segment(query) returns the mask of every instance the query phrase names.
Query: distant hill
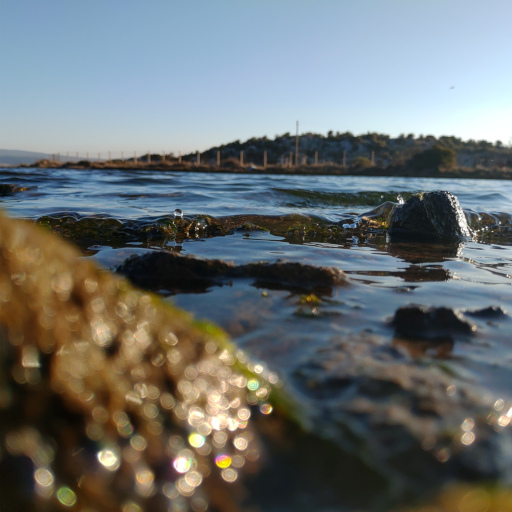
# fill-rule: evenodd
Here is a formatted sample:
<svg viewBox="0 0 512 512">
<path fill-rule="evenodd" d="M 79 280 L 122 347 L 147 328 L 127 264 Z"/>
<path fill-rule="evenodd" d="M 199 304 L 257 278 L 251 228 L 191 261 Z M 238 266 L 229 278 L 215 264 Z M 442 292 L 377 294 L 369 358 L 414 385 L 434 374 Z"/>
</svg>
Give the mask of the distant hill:
<svg viewBox="0 0 512 512">
<path fill-rule="evenodd" d="M 45 159 L 49 159 L 50 155 L 43 153 L 27 151 L 12 150 L 0 149 L 0 165 L 9 166 L 15 166 L 25 164 L 32 164 L 38 160 Z"/>
<path fill-rule="evenodd" d="M 350 132 L 341 133 L 329 131 L 327 136 L 315 133 L 304 133 L 299 136 L 299 145 L 298 162 L 295 162 L 296 137 L 288 132 L 271 139 L 266 137 L 252 138 L 244 142 L 238 140 L 219 146 L 214 147 L 200 153 L 201 164 L 215 165 L 219 153 L 222 160 L 240 161 L 242 151 L 244 165 L 262 165 L 265 151 L 268 165 L 285 165 L 298 163 L 299 165 L 324 164 L 346 165 L 350 167 L 367 167 L 371 165 L 382 168 L 405 165 L 415 155 L 435 147 L 453 151 L 457 166 L 473 168 L 512 167 L 512 148 L 499 141 L 492 143 L 487 141 L 463 140 L 453 136 L 442 136 L 437 138 L 432 135 L 421 135 L 417 137 L 412 134 L 403 134 L 393 138 L 388 135 L 370 132 L 365 134 L 355 135 Z M 197 153 L 183 155 L 183 162 L 193 162 L 197 160 Z"/>
</svg>

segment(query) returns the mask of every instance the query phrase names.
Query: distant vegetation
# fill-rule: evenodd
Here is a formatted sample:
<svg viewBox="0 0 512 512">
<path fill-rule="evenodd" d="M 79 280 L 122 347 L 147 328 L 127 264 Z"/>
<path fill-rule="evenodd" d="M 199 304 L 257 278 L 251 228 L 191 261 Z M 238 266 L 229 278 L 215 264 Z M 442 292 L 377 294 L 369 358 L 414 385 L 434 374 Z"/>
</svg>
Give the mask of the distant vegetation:
<svg viewBox="0 0 512 512">
<path fill-rule="evenodd" d="M 108 168 L 143 167 L 176 168 L 206 171 L 227 170 L 242 172 L 249 170 L 253 171 L 342 174 L 408 175 L 427 176 L 440 175 L 475 175 L 492 171 L 500 176 L 510 173 L 512 178 L 512 148 L 505 145 L 500 141 L 492 142 L 471 140 L 465 141 L 453 136 L 436 137 L 432 135 L 403 134 L 395 138 L 380 133 L 370 133 L 359 135 L 329 131 L 326 135 L 306 133 L 299 136 L 299 151 L 296 157 L 296 137 L 288 132 L 271 139 L 266 137 L 252 138 L 244 142 L 238 140 L 200 152 L 191 153 L 177 157 L 173 154 L 160 155 L 152 154 L 124 160 L 67 162 L 41 161 L 36 164 L 42 167 L 64 166 L 81 168 L 94 167 Z"/>
<path fill-rule="evenodd" d="M 266 137 L 250 139 L 244 142 L 237 140 L 227 144 L 212 148 L 199 154 L 201 163 L 215 165 L 219 149 L 222 159 L 232 158 L 239 159 L 242 150 L 245 164 L 263 165 L 263 153 L 267 151 L 267 165 L 314 165 L 315 161 L 319 164 L 343 164 L 360 167 L 363 163 L 367 165 L 384 168 L 390 166 L 404 165 L 414 158 L 414 166 L 432 165 L 445 168 L 456 167 L 512 167 L 512 148 L 504 146 L 502 142 L 491 143 L 486 141 L 463 140 L 453 136 L 444 136 L 437 138 L 432 135 L 421 135 L 416 137 L 412 134 L 404 135 L 394 138 L 384 134 L 370 133 L 355 136 L 350 132 L 343 133 L 328 131 L 327 136 L 313 133 L 302 134 L 299 138 L 299 160 L 295 163 L 295 136 L 288 133 L 278 135 L 272 140 Z M 183 160 L 192 162 L 197 158 L 197 154 L 184 155 Z M 415 156 L 425 152 L 424 158 Z"/>
</svg>

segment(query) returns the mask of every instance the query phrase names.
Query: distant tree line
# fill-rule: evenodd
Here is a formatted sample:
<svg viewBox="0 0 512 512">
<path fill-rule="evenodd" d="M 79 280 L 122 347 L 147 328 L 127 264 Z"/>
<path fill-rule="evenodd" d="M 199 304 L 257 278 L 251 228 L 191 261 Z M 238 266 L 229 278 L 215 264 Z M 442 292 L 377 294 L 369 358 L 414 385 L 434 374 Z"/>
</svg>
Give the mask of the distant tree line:
<svg viewBox="0 0 512 512">
<path fill-rule="evenodd" d="M 407 165 L 414 169 L 428 169 L 462 167 L 512 167 L 512 148 L 505 145 L 500 141 L 493 143 L 486 141 L 464 140 L 454 136 L 442 136 L 403 134 L 393 138 L 388 135 L 371 132 L 357 136 L 349 132 L 337 132 L 329 131 L 326 135 L 311 133 L 301 134 L 299 138 L 299 157 L 297 163 L 295 153 L 296 136 L 287 132 L 270 139 L 265 136 L 258 138 L 254 137 L 242 142 L 238 140 L 208 149 L 199 153 L 200 163 L 215 165 L 219 156 L 224 164 L 239 165 L 242 151 L 244 165 L 263 166 L 265 152 L 268 165 L 282 165 L 345 164 L 349 167 L 386 167 Z M 198 153 L 190 153 L 182 157 L 184 162 L 193 162 L 198 159 Z"/>
</svg>

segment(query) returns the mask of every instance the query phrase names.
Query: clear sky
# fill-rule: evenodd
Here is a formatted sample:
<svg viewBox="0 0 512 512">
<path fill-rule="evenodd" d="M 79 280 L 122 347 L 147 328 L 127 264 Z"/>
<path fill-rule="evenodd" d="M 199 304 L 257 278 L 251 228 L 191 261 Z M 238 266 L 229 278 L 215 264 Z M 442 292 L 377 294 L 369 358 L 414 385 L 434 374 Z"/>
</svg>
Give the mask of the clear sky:
<svg viewBox="0 0 512 512">
<path fill-rule="evenodd" d="M 71 152 L 190 152 L 240 139 L 294 132 L 297 119 L 302 132 L 352 131 L 355 135 L 373 131 L 396 136 L 400 134 L 453 135 L 467 139 L 509 142 L 512 136 L 512 0 L 24 0 L 0 0 L 0 148 L 60 153 Z"/>
</svg>

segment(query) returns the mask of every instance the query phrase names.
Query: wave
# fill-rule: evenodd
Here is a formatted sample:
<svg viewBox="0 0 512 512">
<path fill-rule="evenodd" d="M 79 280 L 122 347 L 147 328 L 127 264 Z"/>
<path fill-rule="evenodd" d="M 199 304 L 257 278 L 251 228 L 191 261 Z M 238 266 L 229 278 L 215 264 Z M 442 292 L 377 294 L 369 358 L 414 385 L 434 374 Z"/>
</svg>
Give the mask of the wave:
<svg viewBox="0 0 512 512">
<path fill-rule="evenodd" d="M 311 190 L 299 189 L 273 188 L 272 190 L 280 196 L 284 206 L 303 207 L 309 207 L 314 206 L 318 207 L 347 206 L 369 207 L 376 206 L 388 201 L 397 202 L 401 196 L 405 201 L 414 194 L 410 191 L 386 191 L 337 192 L 315 191 Z"/>
<path fill-rule="evenodd" d="M 68 211 L 48 214 L 35 219 L 35 223 L 43 226 L 80 245 L 95 244 L 117 246 L 123 246 L 129 243 L 137 242 L 145 246 L 165 246 L 170 241 L 179 241 L 192 238 L 208 238 L 232 234 L 240 230 L 247 232 L 260 230 L 282 238 L 291 243 L 301 243 L 312 242 L 344 245 L 353 238 L 364 239 L 386 235 L 386 220 L 395 203 L 388 201 L 362 215 L 350 214 L 342 214 L 334 221 L 332 215 L 291 214 L 275 215 L 242 214 L 217 217 L 202 214 L 184 215 L 180 212 L 174 214 L 134 219 L 120 218 L 107 215 L 85 215 Z M 475 241 L 483 243 L 498 243 L 512 246 L 512 214 L 500 212 L 479 212 L 472 210 L 464 210 L 467 220 Z M 395 193 L 388 193 L 387 196 L 396 199 Z M 310 193 L 313 198 L 318 193 Z M 320 197 L 324 197 L 327 193 L 321 193 Z M 329 194 L 336 197 L 341 194 Z"/>
</svg>

